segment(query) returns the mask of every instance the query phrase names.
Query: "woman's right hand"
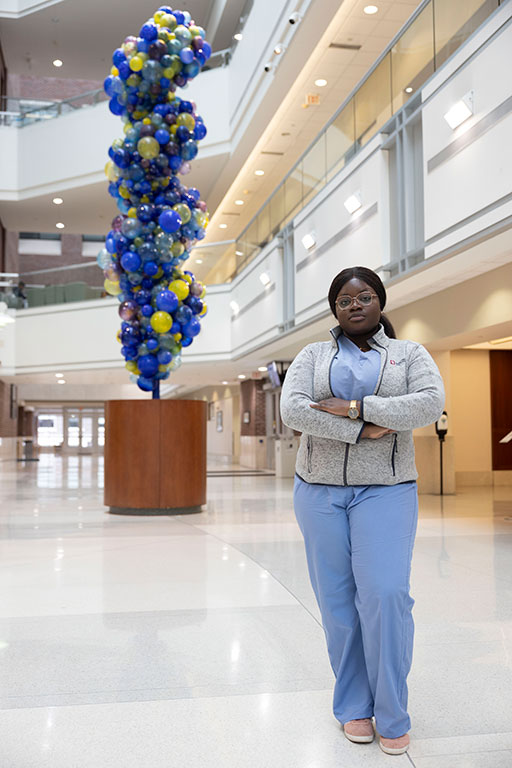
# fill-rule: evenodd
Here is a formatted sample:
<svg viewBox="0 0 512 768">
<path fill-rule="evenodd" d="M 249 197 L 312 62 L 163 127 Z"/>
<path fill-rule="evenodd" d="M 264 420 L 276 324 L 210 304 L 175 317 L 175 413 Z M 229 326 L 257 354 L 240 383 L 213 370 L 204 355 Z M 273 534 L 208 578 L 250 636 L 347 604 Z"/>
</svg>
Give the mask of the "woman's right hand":
<svg viewBox="0 0 512 768">
<path fill-rule="evenodd" d="M 370 423 L 366 423 L 363 429 L 362 433 L 361 438 L 377 439 L 383 437 L 384 435 L 391 434 L 395 433 L 395 430 L 383 427 Z"/>
</svg>

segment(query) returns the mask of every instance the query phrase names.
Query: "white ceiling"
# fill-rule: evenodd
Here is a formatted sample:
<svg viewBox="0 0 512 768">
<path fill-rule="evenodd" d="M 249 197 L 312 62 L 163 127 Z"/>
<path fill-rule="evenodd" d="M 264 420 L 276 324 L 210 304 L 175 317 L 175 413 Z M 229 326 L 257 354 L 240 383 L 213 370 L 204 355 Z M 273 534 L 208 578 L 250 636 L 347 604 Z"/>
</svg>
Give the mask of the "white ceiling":
<svg viewBox="0 0 512 768">
<path fill-rule="evenodd" d="M 138 0 L 134 2 L 122 0 L 63 0 L 19 18 L 0 18 L 0 38 L 8 70 L 13 73 L 43 77 L 61 77 L 103 81 L 110 69 L 112 53 L 129 34 L 137 34 L 144 21 L 151 16 L 158 6 L 157 0 Z M 231 46 L 233 35 L 238 29 L 240 15 L 246 0 L 230 0 L 221 3 L 222 12 L 214 24 L 213 37 L 206 36 L 215 51 Z M 210 21 L 215 22 L 218 0 L 180 0 L 179 8 L 190 12 L 194 20 L 208 31 Z M 65 63 L 57 70 L 51 62 L 58 57 Z"/>
</svg>

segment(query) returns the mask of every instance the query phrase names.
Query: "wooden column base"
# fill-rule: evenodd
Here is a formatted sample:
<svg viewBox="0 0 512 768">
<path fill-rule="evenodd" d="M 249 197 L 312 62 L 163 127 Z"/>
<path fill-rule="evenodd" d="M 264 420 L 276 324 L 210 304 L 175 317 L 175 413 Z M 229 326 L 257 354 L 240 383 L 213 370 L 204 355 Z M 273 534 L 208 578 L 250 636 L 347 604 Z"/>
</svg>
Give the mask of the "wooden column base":
<svg viewBox="0 0 512 768">
<path fill-rule="evenodd" d="M 206 503 L 206 402 L 181 400 L 115 400 L 106 402 L 105 483 L 104 502 L 112 514 L 149 515 L 185 514 L 201 511 L 201 506 Z"/>
</svg>

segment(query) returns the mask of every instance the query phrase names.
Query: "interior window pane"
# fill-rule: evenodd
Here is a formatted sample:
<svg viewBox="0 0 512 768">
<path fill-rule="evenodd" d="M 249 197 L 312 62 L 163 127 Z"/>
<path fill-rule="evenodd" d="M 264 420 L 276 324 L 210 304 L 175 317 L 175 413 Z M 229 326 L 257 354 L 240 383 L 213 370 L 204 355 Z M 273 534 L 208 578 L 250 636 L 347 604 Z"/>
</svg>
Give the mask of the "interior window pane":
<svg viewBox="0 0 512 768">
<path fill-rule="evenodd" d="M 326 145 L 325 132 L 318 139 L 305 156 L 302 163 L 303 169 L 303 196 L 302 205 L 304 205 L 325 185 L 326 167 Z"/>
<path fill-rule="evenodd" d="M 353 156 L 355 149 L 354 99 L 352 99 L 340 113 L 326 131 L 326 177 L 328 181 L 335 176 L 337 172 L 343 168 L 348 160 Z"/>
<path fill-rule="evenodd" d="M 433 5 L 429 3 L 393 47 L 391 51 L 392 84 L 393 96 L 393 112 L 397 112 L 411 96 L 428 78 L 434 71 Z"/>
<path fill-rule="evenodd" d="M 434 0 L 435 49 L 436 55 L 436 69 L 440 67 L 446 60 L 478 27 L 499 5 L 498 0 L 449 0 Z"/>
<path fill-rule="evenodd" d="M 390 65 L 390 54 L 388 53 L 355 95 L 355 120 L 356 142 L 358 147 L 364 146 L 391 117 L 391 88 Z"/>
</svg>

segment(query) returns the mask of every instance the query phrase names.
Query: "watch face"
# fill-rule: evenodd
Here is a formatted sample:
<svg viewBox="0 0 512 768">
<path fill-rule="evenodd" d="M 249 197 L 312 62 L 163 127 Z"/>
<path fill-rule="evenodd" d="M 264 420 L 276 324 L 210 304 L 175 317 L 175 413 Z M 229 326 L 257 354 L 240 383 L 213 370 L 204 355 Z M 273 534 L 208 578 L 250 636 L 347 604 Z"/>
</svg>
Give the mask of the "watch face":
<svg viewBox="0 0 512 768">
<path fill-rule="evenodd" d="M 359 415 L 357 408 L 351 407 L 348 411 L 348 416 L 352 419 L 357 419 Z"/>
</svg>

